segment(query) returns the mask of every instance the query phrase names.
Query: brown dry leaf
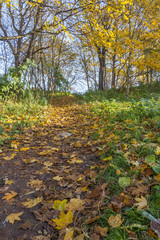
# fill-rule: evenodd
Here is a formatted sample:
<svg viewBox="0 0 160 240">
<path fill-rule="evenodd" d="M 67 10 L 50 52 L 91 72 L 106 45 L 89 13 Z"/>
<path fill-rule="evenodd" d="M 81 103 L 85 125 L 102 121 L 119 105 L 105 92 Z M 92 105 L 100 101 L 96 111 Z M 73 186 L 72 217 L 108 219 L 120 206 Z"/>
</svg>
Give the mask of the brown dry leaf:
<svg viewBox="0 0 160 240">
<path fill-rule="evenodd" d="M 148 192 L 148 188 L 150 187 L 143 185 L 139 185 L 137 189 L 137 187 L 131 187 L 127 189 L 129 193 L 130 191 L 132 195 L 138 196 L 142 194 L 146 194 Z"/>
<path fill-rule="evenodd" d="M 91 237 L 90 239 L 95 240 L 100 240 L 100 236 L 95 233 L 91 234 L 90 238 Z"/>
<path fill-rule="evenodd" d="M 147 201 L 142 195 L 141 198 L 135 198 L 135 200 L 139 203 L 135 203 L 134 206 L 138 206 L 137 210 L 146 209 L 148 208 Z"/>
<path fill-rule="evenodd" d="M 5 196 L 1 199 L 9 200 L 13 198 L 17 195 L 17 193 L 13 191 L 10 191 L 10 193 L 5 193 Z"/>
<path fill-rule="evenodd" d="M 81 199 L 76 198 L 72 198 L 74 199 L 71 199 L 69 203 L 66 204 L 64 209 L 67 210 L 71 210 L 72 212 L 76 211 L 80 211 L 84 210 L 84 207 L 85 201 Z"/>
<path fill-rule="evenodd" d="M 32 159 L 23 159 L 22 161 L 26 163 L 27 164 L 34 163 L 35 162 L 39 162 L 39 160 L 34 158 L 30 158 Z"/>
<path fill-rule="evenodd" d="M 102 190 L 100 186 L 98 186 L 91 191 L 92 192 L 87 192 L 86 197 L 89 198 L 95 198 L 93 199 L 98 198 L 99 198 L 100 194 L 101 196 Z"/>
<path fill-rule="evenodd" d="M 22 220 L 18 217 L 20 216 L 24 213 L 22 212 L 18 212 L 20 213 L 13 213 L 7 216 L 7 221 L 8 221 L 13 224 L 14 222 L 14 221 L 18 220 L 16 221 Z"/>
<path fill-rule="evenodd" d="M 97 234 L 101 235 L 102 237 L 107 235 L 108 231 L 108 227 L 102 228 L 101 227 L 96 225 L 94 228 L 94 232 Z"/>
<path fill-rule="evenodd" d="M 121 220 L 121 216 L 122 215 L 118 214 L 115 216 L 111 215 L 108 220 L 108 224 L 114 228 L 117 227 L 121 226 L 121 225 L 123 222 L 122 218 Z"/>
<path fill-rule="evenodd" d="M 52 180 L 60 181 L 64 178 L 63 177 L 57 176 L 52 178 L 54 179 Z"/>
<path fill-rule="evenodd" d="M 92 223 L 96 221 L 99 217 L 100 216 L 97 216 L 93 218 L 89 218 L 85 220 L 85 224 L 87 224 L 87 225 Z"/>
<path fill-rule="evenodd" d="M 18 229 L 21 229 L 26 230 L 27 229 L 31 230 L 32 226 L 33 225 L 29 222 L 24 222 L 26 223 L 19 224 Z"/>
<path fill-rule="evenodd" d="M 30 186 L 32 188 L 36 188 L 34 189 L 38 191 L 42 186 L 43 181 L 42 181 L 38 179 L 34 180 L 35 179 L 31 179 L 30 182 L 27 183 L 27 186 Z"/>
<path fill-rule="evenodd" d="M 27 199 L 27 201 L 26 202 L 22 202 L 23 205 L 28 208 L 31 208 L 35 206 L 41 202 L 42 202 L 43 198 L 42 200 L 42 197 L 37 197 L 39 198 L 31 199 Z"/>
</svg>

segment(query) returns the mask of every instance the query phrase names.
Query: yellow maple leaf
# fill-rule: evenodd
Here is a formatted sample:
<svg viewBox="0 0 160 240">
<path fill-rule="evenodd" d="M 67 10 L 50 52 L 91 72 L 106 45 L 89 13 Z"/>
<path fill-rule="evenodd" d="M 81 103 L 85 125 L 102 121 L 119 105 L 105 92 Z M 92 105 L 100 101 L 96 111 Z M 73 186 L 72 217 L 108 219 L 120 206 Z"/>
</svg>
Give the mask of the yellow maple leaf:
<svg viewBox="0 0 160 240">
<path fill-rule="evenodd" d="M 22 202 L 23 205 L 28 208 L 31 208 L 35 206 L 41 202 L 43 200 L 42 197 L 37 197 L 39 198 L 31 199 L 27 199 L 27 201 L 26 202 Z"/>
<path fill-rule="evenodd" d="M 14 183 L 14 181 L 12 180 L 5 180 L 5 184 L 10 185 Z"/>
<path fill-rule="evenodd" d="M 17 193 L 13 191 L 10 191 L 10 193 L 5 193 L 5 196 L 1 199 L 9 200 L 13 198 L 17 195 Z"/>
<path fill-rule="evenodd" d="M 52 221 L 56 223 L 57 227 L 55 227 L 59 230 L 71 223 L 73 222 L 73 213 L 70 211 L 68 211 L 66 215 L 64 212 L 61 212 L 60 217 L 59 215 L 59 219 L 52 219 Z"/>
<path fill-rule="evenodd" d="M 60 209 L 58 210 L 63 211 L 65 206 L 67 202 L 67 201 L 65 198 L 63 201 L 55 200 L 54 202 L 53 209 Z"/>
<path fill-rule="evenodd" d="M 13 224 L 16 219 L 17 221 L 22 220 L 18 217 L 20 216 L 24 213 L 22 212 L 18 212 L 20 213 L 13 213 L 7 216 L 7 221 L 8 221 Z"/>
<path fill-rule="evenodd" d="M 115 216 L 111 215 L 108 220 L 108 224 L 114 228 L 116 227 L 120 227 L 123 222 L 122 218 L 121 220 L 121 216 L 122 215 L 118 214 Z"/>
<path fill-rule="evenodd" d="M 31 179 L 30 182 L 27 183 L 27 186 L 31 185 L 29 186 L 32 188 L 36 188 L 34 189 L 39 190 L 42 186 L 43 181 L 42 181 L 38 179 L 33 180 L 35 179 Z"/>
<path fill-rule="evenodd" d="M 148 208 L 147 201 L 142 195 L 141 198 L 136 198 L 134 199 L 138 202 L 134 204 L 134 206 L 138 206 L 137 210 L 146 209 Z"/>
</svg>

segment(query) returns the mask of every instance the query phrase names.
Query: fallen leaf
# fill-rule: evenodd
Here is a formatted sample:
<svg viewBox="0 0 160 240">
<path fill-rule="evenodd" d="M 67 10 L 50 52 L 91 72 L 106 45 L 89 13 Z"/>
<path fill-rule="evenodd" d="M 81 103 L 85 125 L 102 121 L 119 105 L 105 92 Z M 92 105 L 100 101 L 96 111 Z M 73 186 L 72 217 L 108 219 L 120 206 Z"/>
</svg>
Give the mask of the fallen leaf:
<svg viewBox="0 0 160 240">
<path fill-rule="evenodd" d="M 135 198 L 135 200 L 139 203 L 135 203 L 134 206 L 138 206 L 137 210 L 146 209 L 148 208 L 147 201 L 142 195 L 141 198 Z"/>
<path fill-rule="evenodd" d="M 112 159 L 112 156 L 110 156 L 103 159 L 104 162 L 109 161 L 113 160 Z"/>
<path fill-rule="evenodd" d="M 157 147 L 155 151 L 155 154 L 159 156 L 160 154 L 160 147 Z"/>
<path fill-rule="evenodd" d="M 11 156 L 3 157 L 4 159 L 8 161 L 8 160 L 12 160 L 16 154 L 14 152 Z"/>
<path fill-rule="evenodd" d="M 26 151 L 30 149 L 30 147 L 25 147 L 27 148 L 24 147 L 19 149 L 21 150 L 19 151 Z"/>
<path fill-rule="evenodd" d="M 33 162 L 38 162 L 40 161 L 34 158 L 31 159 L 23 159 L 22 161 L 26 163 L 26 164 L 35 163 Z"/>
<path fill-rule="evenodd" d="M 97 216 L 93 218 L 89 218 L 85 220 L 85 224 L 87 224 L 87 225 L 92 223 L 99 219 L 99 216 Z"/>
<path fill-rule="evenodd" d="M 28 208 L 31 208 L 35 206 L 41 202 L 43 200 L 42 197 L 37 197 L 39 198 L 31 199 L 27 199 L 27 201 L 26 202 L 22 202 L 23 205 Z"/>
<path fill-rule="evenodd" d="M 53 180 L 59 181 L 63 179 L 63 177 L 57 176 L 52 178 L 54 179 Z"/>
<path fill-rule="evenodd" d="M 13 191 L 10 191 L 10 193 L 5 193 L 5 196 L 1 199 L 9 200 L 13 198 L 17 195 L 17 193 Z"/>
<path fill-rule="evenodd" d="M 66 228 L 66 233 L 64 239 L 65 240 L 72 240 L 73 236 L 74 230 L 73 228 Z"/>
<path fill-rule="evenodd" d="M 18 229 L 21 229 L 26 230 L 27 229 L 31 230 L 32 226 L 33 225 L 29 222 L 24 222 L 26 223 L 19 224 Z"/>
<path fill-rule="evenodd" d="M 10 185 L 11 185 L 15 182 L 12 180 L 5 180 L 5 184 Z"/>
<path fill-rule="evenodd" d="M 118 214 L 115 216 L 111 215 L 108 220 L 108 224 L 114 228 L 116 227 L 120 227 L 123 222 L 123 219 L 121 219 L 121 215 L 119 214 Z"/>
<path fill-rule="evenodd" d="M 22 212 L 18 212 L 20 213 L 13 213 L 7 216 L 7 221 L 8 221 L 13 224 L 14 222 L 14 221 L 18 220 L 16 221 L 22 220 L 18 217 L 20 216 L 24 213 Z"/>
<path fill-rule="evenodd" d="M 48 161 L 45 161 L 43 164 L 44 166 L 49 167 L 53 165 L 53 163 Z"/>
<path fill-rule="evenodd" d="M 59 230 L 71 223 L 73 222 L 73 213 L 70 211 L 68 211 L 66 215 L 64 212 L 61 212 L 60 217 L 59 215 L 59 219 L 52 219 L 52 221 L 56 223 L 57 227 L 55 227 Z"/>
<path fill-rule="evenodd" d="M 156 176 L 155 177 L 159 182 L 160 180 L 160 173 Z"/>
<path fill-rule="evenodd" d="M 52 150 L 47 150 L 37 153 L 41 156 L 50 155 L 52 154 Z"/>
<path fill-rule="evenodd" d="M 96 240 L 100 240 L 100 236 L 95 233 L 93 233 L 92 235 L 91 233 L 91 238 L 89 239 Z"/>
<path fill-rule="evenodd" d="M 120 187 L 124 188 L 128 186 L 129 184 L 130 186 L 130 178 L 128 177 L 119 177 L 118 181 L 120 186 Z"/>
<path fill-rule="evenodd" d="M 65 198 L 63 201 L 55 200 L 53 205 L 53 209 L 57 209 L 61 211 L 63 211 L 65 206 L 67 202 L 67 201 Z"/>
<path fill-rule="evenodd" d="M 52 150 L 54 152 L 58 152 L 60 150 L 58 148 L 52 147 L 51 151 Z"/>
<path fill-rule="evenodd" d="M 19 144 L 20 146 L 20 143 L 15 141 L 12 141 L 11 143 L 11 147 L 15 149 L 19 148 L 18 147 Z"/>
<path fill-rule="evenodd" d="M 38 191 L 42 186 L 43 181 L 42 181 L 38 179 L 33 180 L 35 179 L 31 179 L 30 182 L 27 182 L 27 186 L 31 186 L 29 187 L 34 188 Z"/>
<path fill-rule="evenodd" d="M 149 165 L 153 165 L 151 164 L 155 163 L 155 156 L 153 155 L 149 155 L 145 158 L 145 162 Z"/>
<path fill-rule="evenodd" d="M 71 210 L 72 212 L 76 211 L 80 211 L 84 210 L 84 207 L 85 201 L 77 198 L 72 198 L 74 199 L 71 199 L 69 203 L 66 204 L 64 209 L 67 210 Z"/>
<path fill-rule="evenodd" d="M 84 240 L 85 235 L 83 234 L 79 235 L 78 236 L 73 239 L 75 240 Z"/>
<path fill-rule="evenodd" d="M 96 225 L 94 228 L 94 232 L 97 234 L 101 235 L 102 237 L 107 235 L 108 231 L 108 227 L 103 228 L 101 227 Z"/>
<path fill-rule="evenodd" d="M 82 145 L 80 142 L 79 142 L 77 142 L 74 146 L 78 148 L 83 146 Z"/>
</svg>

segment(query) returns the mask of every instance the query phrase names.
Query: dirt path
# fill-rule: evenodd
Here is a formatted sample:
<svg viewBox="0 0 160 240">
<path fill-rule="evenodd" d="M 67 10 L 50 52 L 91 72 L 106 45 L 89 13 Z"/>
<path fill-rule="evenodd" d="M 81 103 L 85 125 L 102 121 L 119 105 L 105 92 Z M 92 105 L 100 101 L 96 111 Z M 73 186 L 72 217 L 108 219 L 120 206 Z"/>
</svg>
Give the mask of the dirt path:
<svg viewBox="0 0 160 240">
<path fill-rule="evenodd" d="M 82 218 L 96 217 L 98 213 L 94 211 L 100 200 L 100 191 L 95 191 L 99 194 L 90 194 L 92 189 L 96 188 L 95 181 L 96 172 L 93 167 L 99 162 L 96 143 L 90 138 L 91 130 L 90 132 L 92 120 L 83 115 L 81 107 L 73 106 L 69 106 L 64 108 L 58 107 L 50 109 L 50 117 L 45 125 L 37 126 L 25 130 L 24 135 L 17 136 L 17 140 L 6 146 L 0 157 L 0 240 L 49 240 L 64 239 L 66 228 L 58 231 L 55 222 L 51 219 L 56 219 L 60 215 L 60 211 L 53 208 L 54 201 L 67 199 L 68 203 L 72 199 L 84 199 L 85 203 L 84 208 L 79 211 L 74 211 L 74 216 L 73 221 L 69 226 L 78 228 L 76 232 L 74 232 L 74 236 L 83 235 L 82 226 Z"/>
</svg>

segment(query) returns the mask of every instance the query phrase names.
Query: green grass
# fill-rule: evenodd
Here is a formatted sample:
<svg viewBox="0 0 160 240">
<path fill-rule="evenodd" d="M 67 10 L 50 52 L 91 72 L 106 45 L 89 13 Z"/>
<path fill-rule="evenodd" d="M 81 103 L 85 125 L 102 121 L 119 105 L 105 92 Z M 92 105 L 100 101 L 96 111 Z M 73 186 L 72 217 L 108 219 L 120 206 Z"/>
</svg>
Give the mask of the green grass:
<svg viewBox="0 0 160 240">
<path fill-rule="evenodd" d="M 1 111 L 0 118 L 0 146 L 3 146 L 7 140 L 14 139 L 15 135 L 23 132 L 25 128 L 27 128 L 37 124 L 39 124 L 47 117 L 45 114 L 45 110 L 47 109 L 47 105 L 44 105 L 36 102 L 35 99 L 32 102 L 30 98 L 30 102 L 21 100 L 23 101 L 18 102 L 12 99 L 10 99 L 4 102 L 2 100 L 0 103 L 0 113 Z"/>
<path fill-rule="evenodd" d="M 136 187 L 140 181 L 142 186 L 146 184 L 150 186 L 146 194 L 141 195 L 146 198 L 148 203 L 148 211 L 154 218 L 160 218 L 160 182 L 157 181 L 155 177 L 160 171 L 160 153 L 156 153 L 156 150 L 160 145 L 160 83 L 157 82 L 151 85 L 145 85 L 134 88 L 132 88 L 129 99 L 126 99 L 125 93 L 123 89 L 115 90 L 110 90 L 106 92 L 96 91 L 90 91 L 78 97 L 80 102 L 86 102 L 90 105 L 87 114 L 93 118 L 98 125 L 91 137 L 95 140 L 103 142 L 99 147 L 100 156 L 104 169 L 100 171 L 97 179 L 103 179 L 107 184 L 109 192 L 106 197 L 106 200 L 109 204 L 114 196 L 119 196 L 122 194 L 131 194 L 127 192 L 127 187 L 122 188 L 119 184 L 119 178 L 124 177 L 131 179 L 129 186 Z M 103 211 L 98 223 L 101 227 L 109 227 L 108 235 L 103 238 L 109 240 L 120 240 L 118 239 L 126 240 L 131 239 L 128 233 L 128 230 L 134 232 L 139 240 L 145 239 L 149 240 L 154 238 L 147 233 L 150 228 L 150 220 L 141 214 L 143 210 L 138 210 L 132 203 L 131 205 L 122 207 L 119 212 L 124 220 L 122 226 L 114 228 L 108 225 L 108 220 L 109 216 L 118 214 L 112 210 L 107 208 Z M 154 156 L 155 162 L 152 164 L 146 164 L 145 159 L 149 156 Z M 138 196 L 129 195 L 133 200 Z M 148 175 L 147 170 L 152 172 Z M 108 158 L 110 159 L 106 161 L 102 160 Z"/>
</svg>

